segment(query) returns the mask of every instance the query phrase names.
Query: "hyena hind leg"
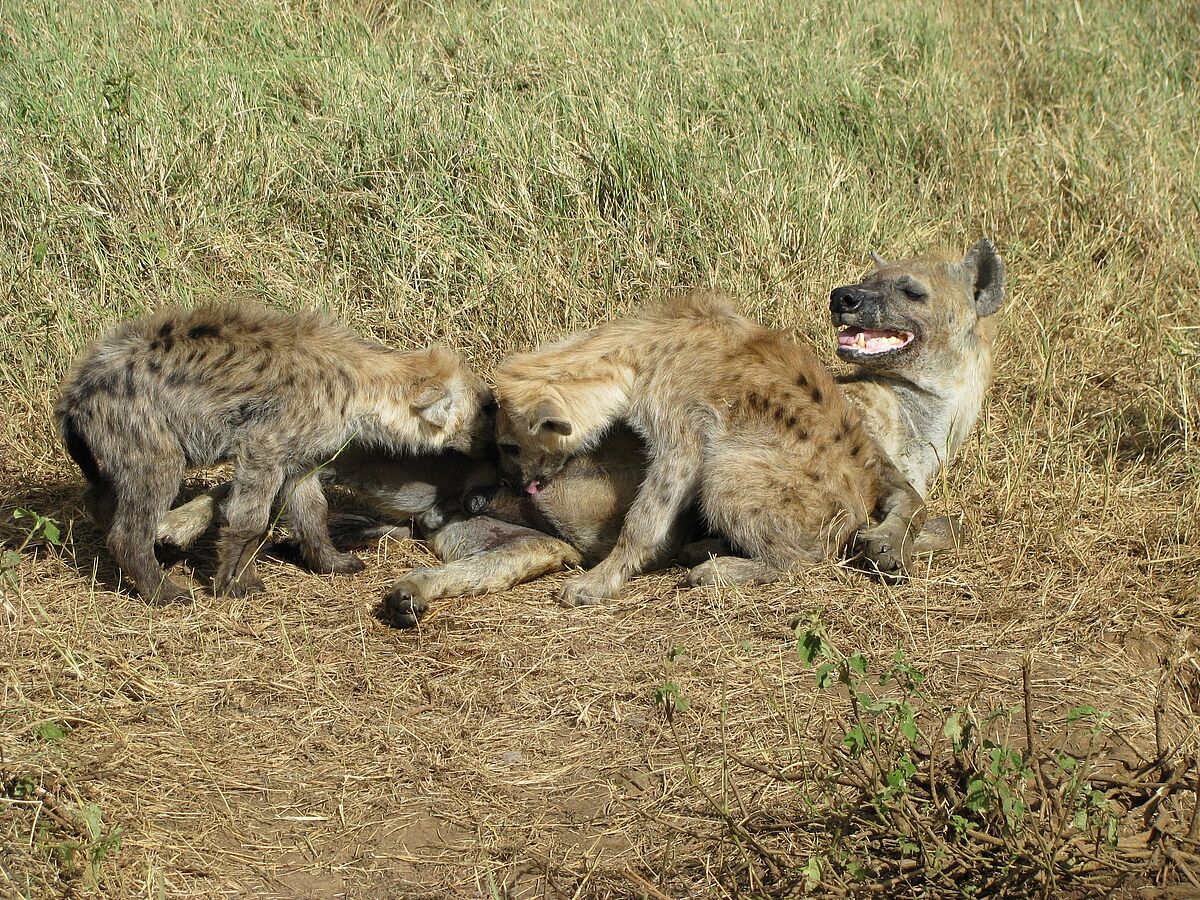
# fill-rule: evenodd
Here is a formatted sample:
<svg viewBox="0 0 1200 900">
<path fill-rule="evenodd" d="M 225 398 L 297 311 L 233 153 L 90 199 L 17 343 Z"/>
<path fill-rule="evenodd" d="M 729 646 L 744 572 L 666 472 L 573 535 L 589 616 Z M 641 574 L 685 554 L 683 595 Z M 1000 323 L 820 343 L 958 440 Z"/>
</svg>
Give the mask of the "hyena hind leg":
<svg viewBox="0 0 1200 900">
<path fill-rule="evenodd" d="M 158 543 L 186 550 L 220 519 L 220 505 L 230 493 L 232 482 L 224 482 L 213 487 L 182 504 L 169 510 L 159 521 L 156 538 Z"/>
<path fill-rule="evenodd" d="M 133 579 L 141 596 L 153 603 L 166 604 L 191 601 L 191 593 L 169 578 L 155 557 L 154 546 L 159 520 L 167 512 L 178 488 L 183 472 L 183 461 L 159 461 L 139 473 L 123 472 L 114 477 L 115 510 L 107 537 L 107 544 L 119 568 Z"/>
<path fill-rule="evenodd" d="M 333 545 L 328 528 L 328 505 L 320 480 L 315 473 L 295 479 L 290 479 L 284 490 L 284 499 L 286 515 L 296 534 L 304 561 L 312 571 L 324 574 L 351 574 L 365 569 L 365 564 L 351 553 L 338 551 Z"/>
<path fill-rule="evenodd" d="M 761 560 L 732 556 L 711 557 L 708 561 L 691 568 L 682 581 L 682 586 L 692 587 L 751 584 L 760 585 L 772 583 L 780 577 L 780 570 Z"/>
<path fill-rule="evenodd" d="M 405 525 L 387 525 L 367 516 L 345 513 L 337 513 L 330 516 L 328 524 L 330 537 L 335 548 L 344 551 L 368 548 L 385 539 L 402 540 L 412 537 L 412 527 Z"/>
<path fill-rule="evenodd" d="M 450 523 L 430 538 L 430 546 L 447 563 L 443 566 L 416 568 L 397 580 L 384 598 L 381 611 L 384 618 L 396 627 L 413 627 L 428 610 L 430 602 L 438 599 L 488 594 L 503 591 L 534 578 L 581 564 L 581 555 L 567 543 L 531 529 L 480 516 Z"/>
<path fill-rule="evenodd" d="M 914 554 L 926 554 L 960 548 L 963 544 L 963 527 L 960 519 L 949 516 L 938 516 L 926 520 L 922 530 L 915 540 L 913 550 Z"/>
<path fill-rule="evenodd" d="M 116 494 L 110 484 L 98 484 L 88 483 L 83 492 L 83 498 L 84 504 L 91 518 L 106 532 L 111 528 L 116 509 Z"/>
<path fill-rule="evenodd" d="M 239 597 L 262 590 L 264 586 L 255 568 L 255 557 L 264 544 L 270 520 L 271 505 L 283 484 L 284 472 L 279 466 L 260 460 L 247 460 L 239 464 L 225 511 L 227 523 L 221 530 L 218 545 L 218 566 L 213 585 L 214 594 Z"/>
</svg>

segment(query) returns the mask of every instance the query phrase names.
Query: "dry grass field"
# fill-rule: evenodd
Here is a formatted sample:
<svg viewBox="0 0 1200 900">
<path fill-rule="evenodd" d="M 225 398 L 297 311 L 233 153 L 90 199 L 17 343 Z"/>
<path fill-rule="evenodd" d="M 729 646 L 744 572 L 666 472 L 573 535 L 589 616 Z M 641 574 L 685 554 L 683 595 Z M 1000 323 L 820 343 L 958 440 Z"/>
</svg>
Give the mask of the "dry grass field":
<svg viewBox="0 0 1200 900">
<path fill-rule="evenodd" d="M 0 0 L 0 866 L 0 896 L 652 898 L 823 896 L 1192 896 L 1199 892 L 1200 525 L 1200 6 L 1188 0 L 1009 2 L 495 0 Z M 49 419 L 56 387 L 73 355 L 108 322 L 165 304 L 239 295 L 287 309 L 316 304 L 398 347 L 446 340 L 486 371 L 508 352 L 605 318 L 679 284 L 720 284 L 764 322 L 795 329 L 835 363 L 827 291 L 862 274 L 872 249 L 894 256 L 942 244 L 961 250 L 983 233 L 996 240 L 1010 271 L 995 383 L 975 437 L 930 501 L 934 513 L 962 512 L 968 545 L 922 562 L 907 582 L 886 586 L 834 565 L 767 589 L 681 591 L 672 572 L 636 580 L 622 600 L 589 611 L 557 607 L 552 577 L 502 595 L 443 603 L 413 632 L 389 629 L 375 610 L 392 577 L 431 558 L 415 541 L 380 545 L 361 576 L 324 578 L 269 562 L 265 595 L 160 610 L 119 589 L 100 536 L 80 510 L 81 479 L 57 444 Z M 175 571 L 212 572 L 203 547 Z"/>
</svg>

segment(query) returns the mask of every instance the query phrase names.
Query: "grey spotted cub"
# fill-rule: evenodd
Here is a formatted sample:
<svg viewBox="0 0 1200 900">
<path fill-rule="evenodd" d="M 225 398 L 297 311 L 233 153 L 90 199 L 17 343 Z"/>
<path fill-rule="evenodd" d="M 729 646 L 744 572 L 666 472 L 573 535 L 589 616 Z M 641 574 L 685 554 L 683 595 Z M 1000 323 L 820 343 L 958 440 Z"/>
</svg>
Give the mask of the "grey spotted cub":
<svg viewBox="0 0 1200 900">
<path fill-rule="evenodd" d="M 253 561 L 268 529 L 273 505 L 278 502 L 298 539 L 307 565 L 321 573 L 350 573 L 363 568 L 356 556 L 335 550 L 328 533 L 326 500 L 316 470 L 349 442 L 397 453 L 454 449 L 479 458 L 491 451 L 495 405 L 487 385 L 455 354 L 440 346 L 402 352 L 362 339 L 316 312 L 284 314 L 251 305 L 220 305 L 187 310 L 171 309 L 118 324 L 82 353 L 62 388 L 55 415 L 66 448 L 89 482 L 84 498 L 93 517 L 107 530 L 107 544 L 121 570 L 133 579 L 141 596 L 162 603 L 190 600 L 190 593 L 167 576 L 154 556 L 155 535 L 179 488 L 185 470 L 230 460 L 235 471 L 219 542 L 214 592 L 237 597 L 263 588 Z"/>
</svg>

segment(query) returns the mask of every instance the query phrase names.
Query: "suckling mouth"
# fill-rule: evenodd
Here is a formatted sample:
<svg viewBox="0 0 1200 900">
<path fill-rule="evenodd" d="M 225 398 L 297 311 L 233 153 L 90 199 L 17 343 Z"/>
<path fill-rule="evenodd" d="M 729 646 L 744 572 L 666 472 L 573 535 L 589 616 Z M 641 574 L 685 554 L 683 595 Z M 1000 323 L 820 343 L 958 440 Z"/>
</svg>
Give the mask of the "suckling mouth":
<svg viewBox="0 0 1200 900">
<path fill-rule="evenodd" d="M 867 329 L 856 326 L 843 326 L 837 335 L 838 349 L 852 355 L 873 356 L 899 351 L 911 344 L 915 337 L 914 333 L 901 330 Z"/>
</svg>

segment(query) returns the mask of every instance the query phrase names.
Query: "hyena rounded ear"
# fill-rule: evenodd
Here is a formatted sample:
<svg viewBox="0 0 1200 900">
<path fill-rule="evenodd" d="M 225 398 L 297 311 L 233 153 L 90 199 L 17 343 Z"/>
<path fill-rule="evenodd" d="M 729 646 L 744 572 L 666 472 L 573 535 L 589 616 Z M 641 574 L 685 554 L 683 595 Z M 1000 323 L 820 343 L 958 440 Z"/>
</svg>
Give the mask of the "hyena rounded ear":
<svg viewBox="0 0 1200 900">
<path fill-rule="evenodd" d="M 969 249 L 959 265 L 969 283 L 973 284 L 974 296 L 977 313 L 982 317 L 990 316 L 999 310 L 1004 300 L 1004 290 L 1005 268 L 1003 261 L 989 238 L 982 238 Z"/>
<path fill-rule="evenodd" d="M 876 267 L 881 269 L 886 267 L 888 264 L 884 258 L 875 251 L 871 251 L 870 256 Z"/>
<path fill-rule="evenodd" d="M 554 403 L 544 401 L 535 408 L 530 417 L 530 434 L 536 434 L 546 431 L 552 432 L 561 436 L 569 436 L 573 431 L 573 427 Z"/>
<path fill-rule="evenodd" d="M 424 420 L 437 427 L 444 427 L 448 422 L 453 403 L 449 389 L 442 383 L 434 382 L 422 385 L 415 392 L 411 402 L 412 408 Z"/>
</svg>

